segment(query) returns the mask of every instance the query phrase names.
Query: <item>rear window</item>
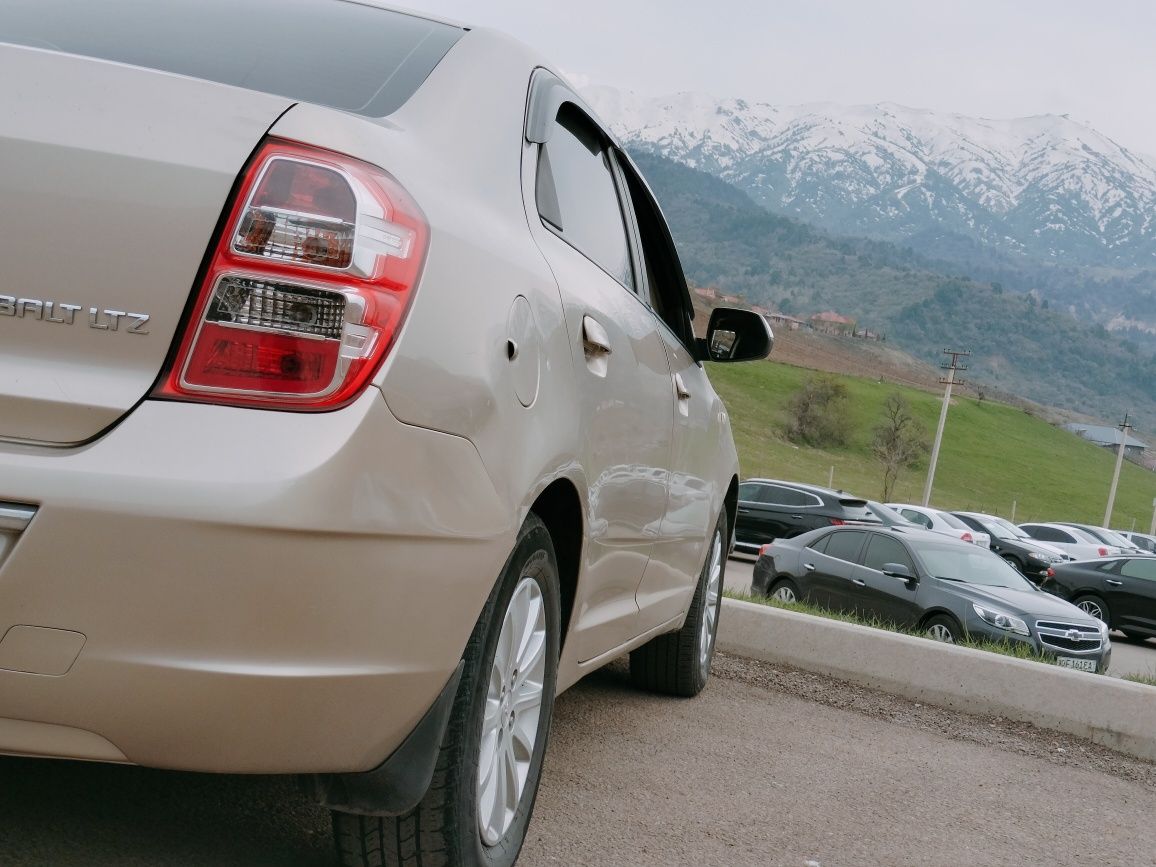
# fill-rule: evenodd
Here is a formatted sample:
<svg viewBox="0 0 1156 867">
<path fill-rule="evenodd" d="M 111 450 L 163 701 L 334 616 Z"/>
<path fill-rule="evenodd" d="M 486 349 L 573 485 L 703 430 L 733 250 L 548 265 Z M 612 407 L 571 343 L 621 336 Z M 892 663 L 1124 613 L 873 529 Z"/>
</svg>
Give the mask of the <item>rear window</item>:
<svg viewBox="0 0 1156 867">
<path fill-rule="evenodd" d="M 389 115 L 407 100 L 464 32 L 458 27 L 344 0 L 59 0 L 5 0 L 0 6 L 0 41 L 108 60 L 179 74 L 319 104 L 372 117 Z"/>
</svg>

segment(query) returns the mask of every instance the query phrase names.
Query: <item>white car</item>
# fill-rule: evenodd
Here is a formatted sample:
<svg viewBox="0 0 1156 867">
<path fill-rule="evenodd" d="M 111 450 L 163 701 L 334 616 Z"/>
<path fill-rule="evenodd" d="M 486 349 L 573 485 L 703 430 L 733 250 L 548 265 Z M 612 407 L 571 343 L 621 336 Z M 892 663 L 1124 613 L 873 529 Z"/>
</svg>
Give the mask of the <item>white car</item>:
<svg viewBox="0 0 1156 867">
<path fill-rule="evenodd" d="M 1119 534 L 1136 546 L 1151 554 L 1156 554 L 1156 536 L 1148 534 L 1129 531 L 1120 531 Z"/>
<path fill-rule="evenodd" d="M 888 503 L 887 505 L 905 518 L 929 530 L 947 535 L 958 540 L 975 544 L 986 549 L 990 547 L 991 538 L 988 533 L 977 531 L 952 514 L 932 508 L 910 504 Z"/>
<path fill-rule="evenodd" d="M 1024 523 L 1019 525 L 1032 539 L 1043 542 L 1058 549 L 1075 560 L 1087 560 L 1119 555 L 1123 552 L 1119 547 L 1107 544 L 1081 528 L 1059 523 L 1044 523 Z"/>
<path fill-rule="evenodd" d="M 1106 545 L 1120 549 L 1120 552 L 1128 556 L 1141 555 L 1148 553 L 1145 549 L 1130 540 L 1120 533 L 1104 527 L 1068 522 L 1056 522 L 1064 526 L 1073 527 L 1083 531 Z"/>
</svg>

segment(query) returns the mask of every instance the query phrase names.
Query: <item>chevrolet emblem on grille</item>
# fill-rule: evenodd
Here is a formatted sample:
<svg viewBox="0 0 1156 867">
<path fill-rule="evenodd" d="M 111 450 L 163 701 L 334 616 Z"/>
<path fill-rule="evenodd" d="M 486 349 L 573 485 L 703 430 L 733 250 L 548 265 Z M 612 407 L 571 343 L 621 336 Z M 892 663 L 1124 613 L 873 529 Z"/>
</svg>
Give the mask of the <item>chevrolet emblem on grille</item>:
<svg viewBox="0 0 1156 867">
<path fill-rule="evenodd" d="M 1077 641 L 1081 639 L 1081 634 L 1078 630 L 1072 629 L 1067 632 L 1066 635 L 1067 638 L 1072 641 Z"/>
</svg>

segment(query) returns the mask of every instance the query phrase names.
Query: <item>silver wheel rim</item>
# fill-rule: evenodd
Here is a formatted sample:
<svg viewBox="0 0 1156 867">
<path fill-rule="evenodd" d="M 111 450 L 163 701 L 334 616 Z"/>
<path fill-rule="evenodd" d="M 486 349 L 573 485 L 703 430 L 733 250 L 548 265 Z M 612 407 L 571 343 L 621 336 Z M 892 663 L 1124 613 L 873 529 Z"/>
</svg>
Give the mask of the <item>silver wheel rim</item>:
<svg viewBox="0 0 1156 867">
<path fill-rule="evenodd" d="M 526 785 L 536 742 L 543 698 L 546 660 L 546 616 L 541 590 L 535 579 L 523 577 L 517 585 L 505 612 L 490 673 L 480 743 L 477 784 L 478 823 L 483 841 L 488 845 L 495 845 L 503 839 L 513 822 Z"/>
<path fill-rule="evenodd" d="M 935 640 L 947 643 L 954 643 L 954 637 L 950 629 L 946 626 L 937 622 L 931 626 L 927 631 L 927 636 Z"/>
<path fill-rule="evenodd" d="M 1101 606 L 1095 602 L 1090 600 L 1084 600 L 1079 603 L 1077 607 L 1103 623 L 1105 619 Z"/>
<path fill-rule="evenodd" d="M 700 669 L 704 675 L 709 673 L 715 632 L 717 625 L 722 569 L 722 535 L 716 532 L 713 541 L 708 566 L 705 607 L 700 628 Z"/>
<path fill-rule="evenodd" d="M 796 603 L 797 599 L 793 589 L 785 585 L 777 588 L 772 594 L 772 599 L 786 603 Z"/>
</svg>

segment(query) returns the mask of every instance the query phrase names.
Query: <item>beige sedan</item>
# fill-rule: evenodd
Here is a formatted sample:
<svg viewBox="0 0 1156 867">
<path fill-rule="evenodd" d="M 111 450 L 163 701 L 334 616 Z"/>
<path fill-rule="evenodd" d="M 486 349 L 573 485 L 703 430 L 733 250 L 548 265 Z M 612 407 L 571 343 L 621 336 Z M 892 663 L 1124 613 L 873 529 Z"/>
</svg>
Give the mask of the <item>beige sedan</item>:
<svg viewBox="0 0 1156 867">
<path fill-rule="evenodd" d="M 764 357 L 772 338 L 761 316 L 718 309 L 699 340 L 685 281 L 664 217 L 637 169 L 565 81 L 523 46 L 499 35 L 364 4 L 331 0 L 11 1 L 0 19 L 0 79 L 23 84 L 0 91 L 0 628 L 0 752 L 215 772 L 296 774 L 333 813 L 344 864 L 512 864 L 529 823 L 555 695 L 606 662 L 627 653 L 641 687 L 690 697 L 709 676 L 726 553 L 733 535 L 738 467 L 727 415 L 702 364 Z"/>
</svg>

